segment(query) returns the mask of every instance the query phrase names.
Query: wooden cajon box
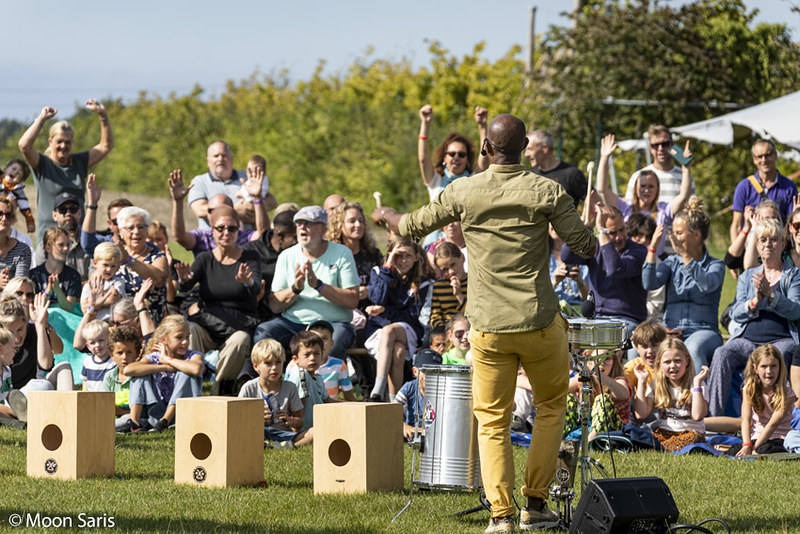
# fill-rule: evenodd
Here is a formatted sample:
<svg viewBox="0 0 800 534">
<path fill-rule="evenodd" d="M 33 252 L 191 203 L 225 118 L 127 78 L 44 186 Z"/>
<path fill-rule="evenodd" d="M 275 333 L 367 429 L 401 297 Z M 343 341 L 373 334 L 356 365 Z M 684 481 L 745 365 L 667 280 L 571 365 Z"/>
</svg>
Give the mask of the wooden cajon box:
<svg viewBox="0 0 800 534">
<path fill-rule="evenodd" d="M 257 484 L 264 481 L 264 400 L 258 399 L 206 396 L 180 399 L 176 402 L 175 482 L 199 486 L 220 487 Z"/>
<path fill-rule="evenodd" d="M 403 429 L 402 425 L 403 409 L 401 404 L 353 402 L 314 405 L 314 493 L 359 493 L 386 490 L 403 490 L 404 484 Z"/>
<path fill-rule="evenodd" d="M 56 391 L 30 391 L 28 396 L 27 459 L 27 474 L 32 477 L 53 478 L 68 480 L 98 476 L 113 476 L 115 469 L 115 403 L 114 392 Z"/>
</svg>

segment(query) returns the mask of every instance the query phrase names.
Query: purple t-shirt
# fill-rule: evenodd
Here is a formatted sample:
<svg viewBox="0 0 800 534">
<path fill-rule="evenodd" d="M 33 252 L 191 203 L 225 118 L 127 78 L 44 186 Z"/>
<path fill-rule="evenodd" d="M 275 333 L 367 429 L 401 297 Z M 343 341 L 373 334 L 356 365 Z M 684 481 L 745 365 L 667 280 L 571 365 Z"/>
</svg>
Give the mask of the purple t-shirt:
<svg viewBox="0 0 800 534">
<path fill-rule="evenodd" d="M 153 376 L 159 396 L 165 403 L 168 403 L 172 395 L 174 388 L 175 373 L 161 371 L 154 374 Z M 159 357 L 160 353 L 156 351 L 145 356 L 145 360 L 149 363 L 155 365 L 160 365 Z M 187 350 L 186 354 L 181 358 L 177 359 L 189 360 L 200 352 L 192 350 Z"/>
<path fill-rule="evenodd" d="M 191 251 L 195 257 L 203 252 L 210 251 L 216 246 L 212 236 L 212 231 L 209 229 L 199 229 L 194 229 L 189 231 L 196 239 L 195 245 L 191 250 Z M 240 229 L 237 238 L 237 245 L 240 247 L 249 242 L 254 230 L 252 229 Z"/>
<path fill-rule="evenodd" d="M 793 209 L 793 197 L 798 194 L 797 186 L 790 180 L 778 172 L 776 183 L 770 188 L 765 191 L 768 199 L 772 200 L 778 204 L 781 215 L 784 222 Z M 756 206 L 761 202 L 762 198 L 753 186 L 747 177 L 739 182 L 735 190 L 733 204 L 733 211 L 743 212 L 746 206 Z M 755 173 L 756 178 L 760 178 L 758 172 Z"/>
</svg>

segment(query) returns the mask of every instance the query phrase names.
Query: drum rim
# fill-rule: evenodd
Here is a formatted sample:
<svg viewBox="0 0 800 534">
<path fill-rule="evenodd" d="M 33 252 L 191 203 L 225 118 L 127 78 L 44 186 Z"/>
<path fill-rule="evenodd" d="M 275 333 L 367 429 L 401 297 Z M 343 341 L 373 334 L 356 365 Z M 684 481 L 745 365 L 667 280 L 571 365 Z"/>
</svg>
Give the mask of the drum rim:
<svg viewBox="0 0 800 534">
<path fill-rule="evenodd" d="M 467 373 L 472 372 L 472 366 L 464 365 L 450 365 L 428 364 L 424 364 L 420 369 L 426 372 L 430 372 L 433 371 L 438 372 L 442 372 Z"/>
</svg>

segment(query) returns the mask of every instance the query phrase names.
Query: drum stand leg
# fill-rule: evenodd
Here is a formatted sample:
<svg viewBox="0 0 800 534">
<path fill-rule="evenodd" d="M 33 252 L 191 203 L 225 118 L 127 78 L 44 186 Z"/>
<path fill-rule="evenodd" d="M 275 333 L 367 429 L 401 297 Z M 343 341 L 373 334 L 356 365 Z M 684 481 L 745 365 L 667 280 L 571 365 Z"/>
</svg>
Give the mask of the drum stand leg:
<svg viewBox="0 0 800 534">
<path fill-rule="evenodd" d="M 591 382 L 593 373 L 598 371 L 599 366 L 589 369 L 586 361 L 579 361 L 578 365 L 579 379 L 581 386 L 580 419 L 581 419 L 581 435 L 578 462 L 581 474 L 581 489 L 584 490 L 589 481 L 595 478 L 595 469 L 603 479 L 609 477 L 607 472 L 600 462 L 589 455 L 588 445 L 589 423 L 591 411 L 591 397 L 592 389 Z"/>
<path fill-rule="evenodd" d="M 458 512 L 452 515 L 455 517 L 458 517 L 486 510 L 491 512 L 491 507 L 489 502 L 486 498 L 485 492 L 481 491 L 479 497 L 480 505 L 475 507 Z"/>
</svg>

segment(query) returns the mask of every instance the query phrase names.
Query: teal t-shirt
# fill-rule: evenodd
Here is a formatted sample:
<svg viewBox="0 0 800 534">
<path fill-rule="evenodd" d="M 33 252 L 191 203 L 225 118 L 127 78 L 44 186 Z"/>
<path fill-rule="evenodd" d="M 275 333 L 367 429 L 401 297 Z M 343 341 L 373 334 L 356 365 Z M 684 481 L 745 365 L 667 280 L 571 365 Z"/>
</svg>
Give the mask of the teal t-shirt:
<svg viewBox="0 0 800 534">
<path fill-rule="evenodd" d="M 312 260 L 312 268 L 317 278 L 325 284 L 345 289 L 359 286 L 359 279 L 353 254 L 348 247 L 327 240 L 328 245 L 324 254 L 316 259 Z M 331 302 L 306 283 L 298 298 L 282 313 L 285 319 L 302 324 L 308 324 L 321 319 L 331 322 L 351 322 L 353 310 Z M 283 251 L 278 257 L 271 288 L 273 292 L 289 288 L 294 282 L 295 265 L 304 265 L 309 259 L 303 254 L 300 243 Z"/>
<path fill-rule="evenodd" d="M 287 370 L 286 380 L 296 385 L 301 400 L 304 399 L 305 406 L 304 411 L 304 423 L 303 430 L 313 427 L 313 407 L 317 404 L 322 404 L 328 396 L 324 381 L 319 375 L 312 375 L 307 371 L 296 365 Z"/>
</svg>

